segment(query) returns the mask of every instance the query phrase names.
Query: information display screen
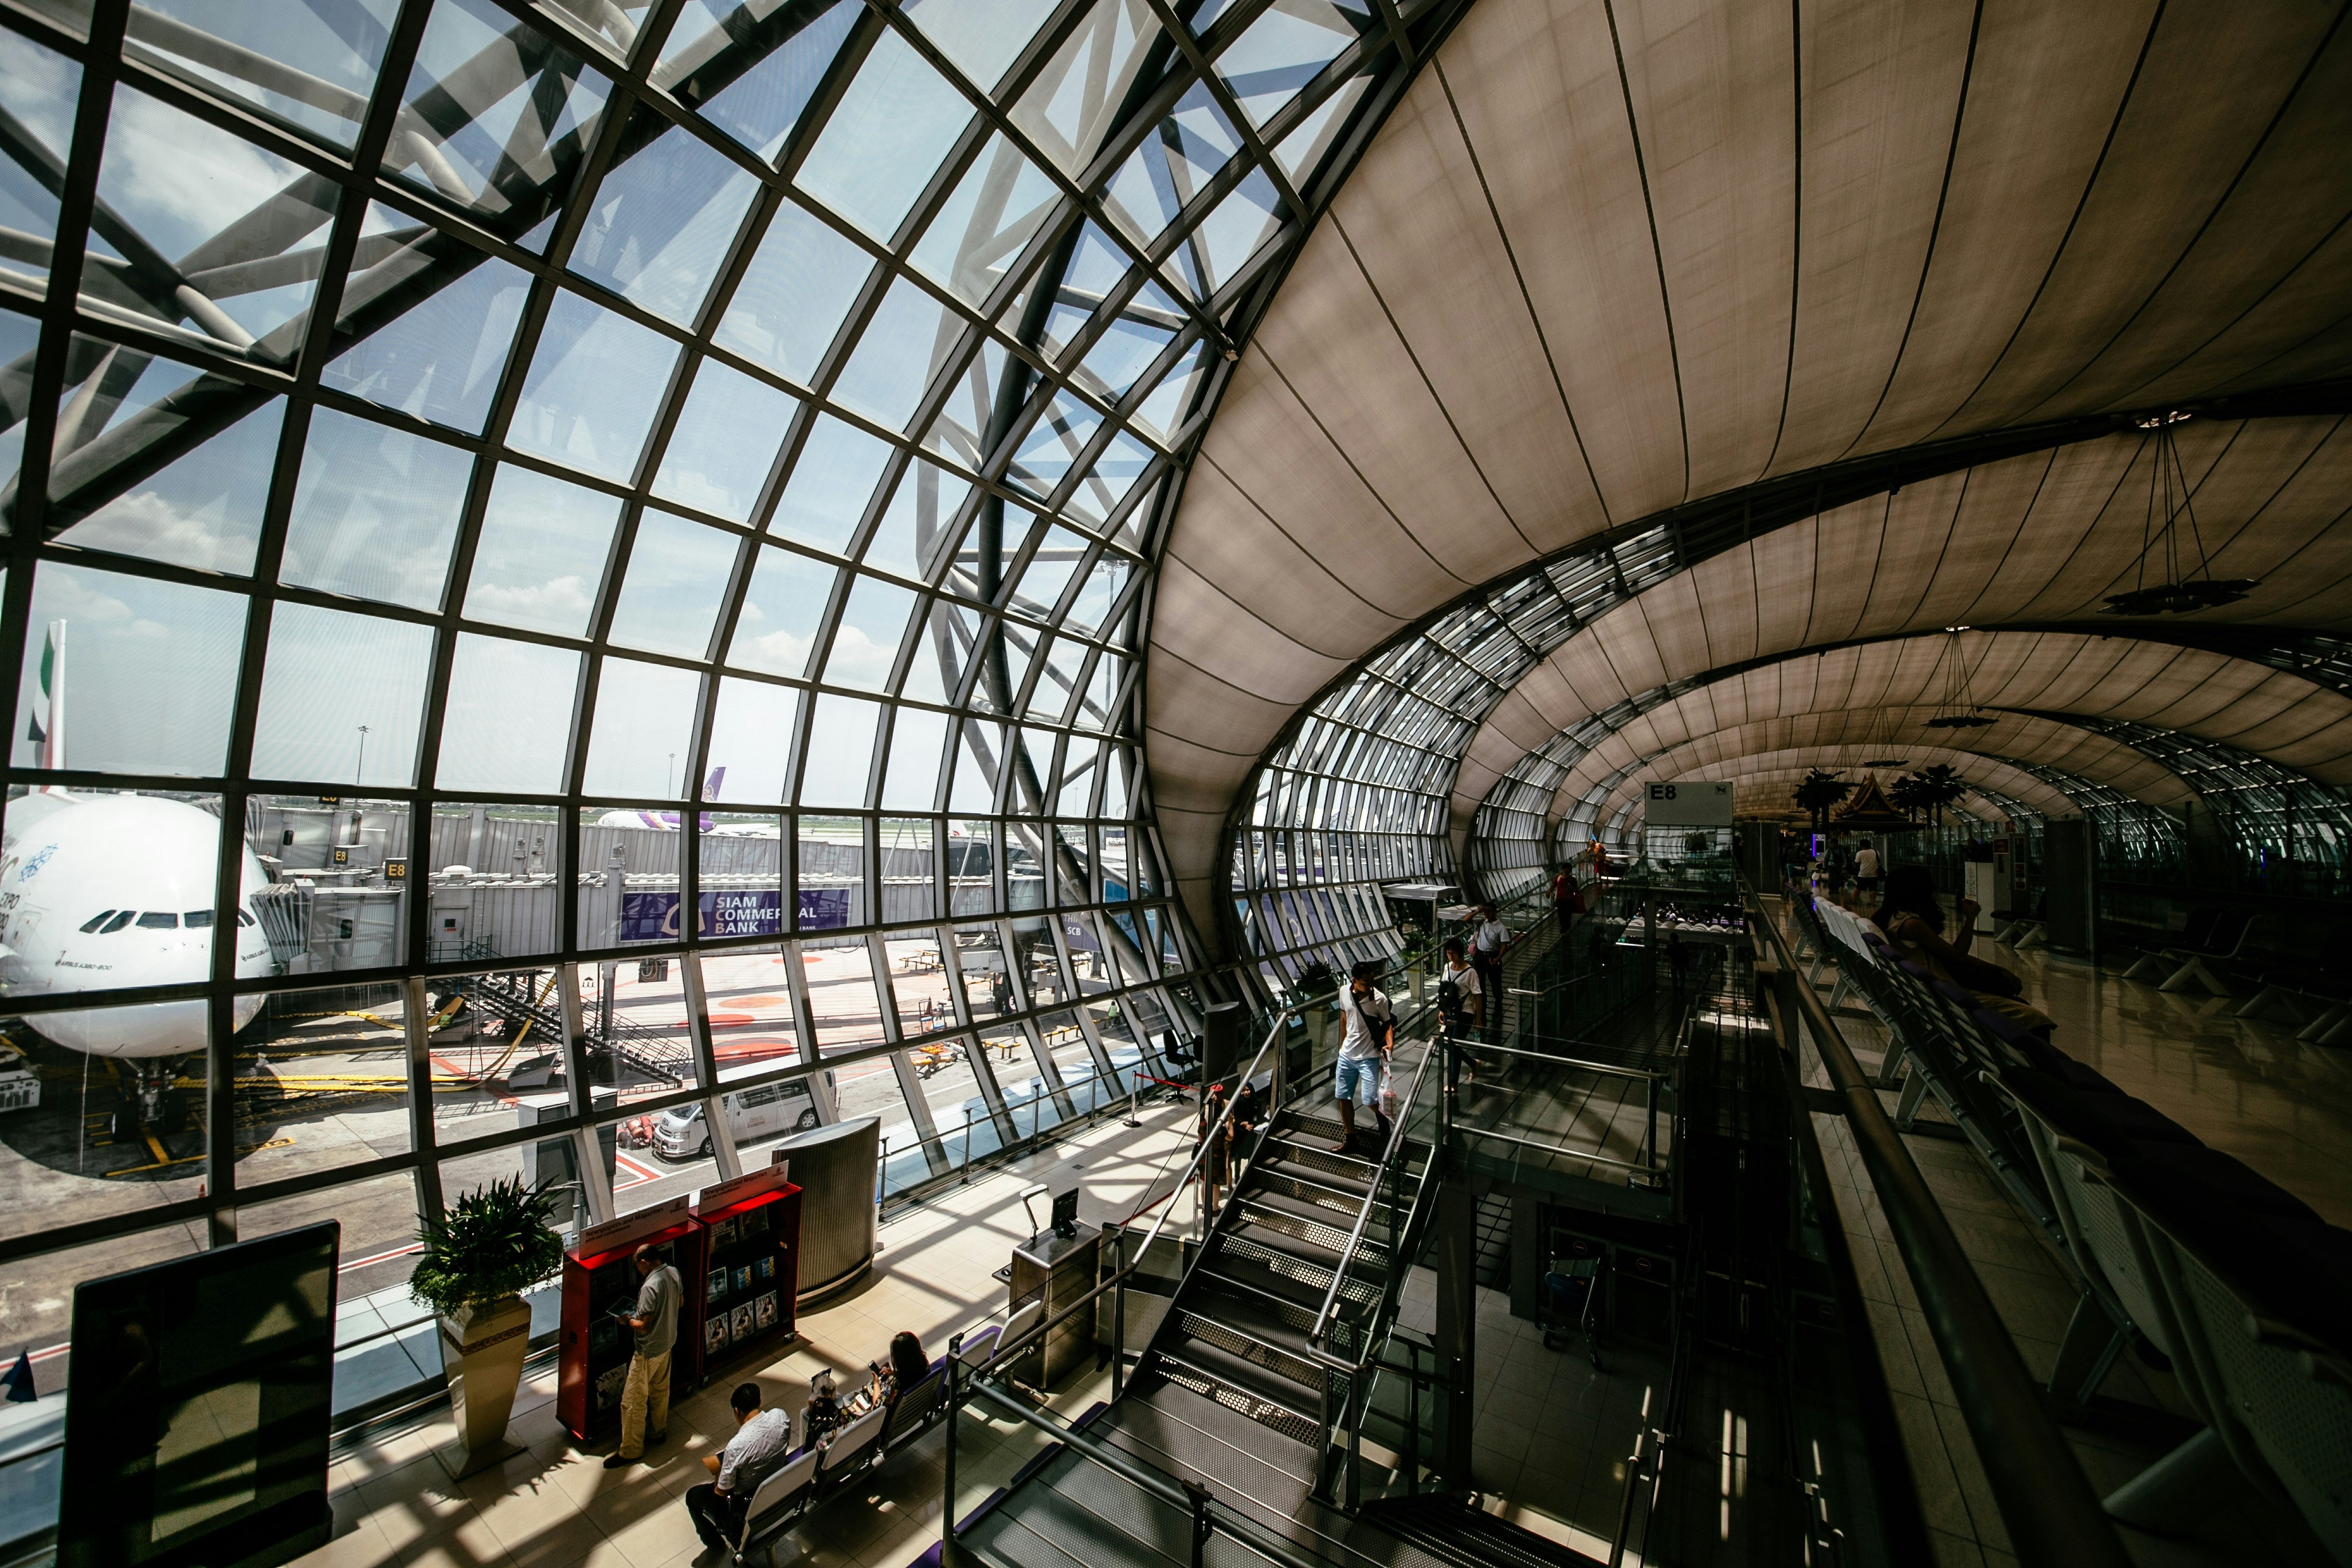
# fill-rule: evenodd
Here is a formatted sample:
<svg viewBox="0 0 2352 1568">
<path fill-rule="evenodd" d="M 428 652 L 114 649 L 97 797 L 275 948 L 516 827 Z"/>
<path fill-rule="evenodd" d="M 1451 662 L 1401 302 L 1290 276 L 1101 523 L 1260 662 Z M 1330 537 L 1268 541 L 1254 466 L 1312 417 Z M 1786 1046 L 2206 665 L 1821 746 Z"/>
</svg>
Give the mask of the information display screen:
<svg viewBox="0 0 2352 1568">
<path fill-rule="evenodd" d="M 326 1500 L 339 1225 L 328 1222 L 80 1284 L 75 1291 L 58 1559 L 62 1568 L 281 1563 L 324 1542 L 331 1522 Z"/>
</svg>

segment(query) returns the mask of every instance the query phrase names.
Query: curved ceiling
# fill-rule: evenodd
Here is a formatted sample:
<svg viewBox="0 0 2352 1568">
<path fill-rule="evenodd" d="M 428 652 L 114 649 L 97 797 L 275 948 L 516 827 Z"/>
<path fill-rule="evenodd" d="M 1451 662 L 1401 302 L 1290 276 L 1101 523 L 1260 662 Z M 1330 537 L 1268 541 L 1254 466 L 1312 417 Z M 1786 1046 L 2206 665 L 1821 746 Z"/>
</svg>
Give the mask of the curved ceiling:
<svg viewBox="0 0 2352 1568">
<path fill-rule="evenodd" d="M 1302 707 L 1375 649 L 1481 583 L 1692 500 L 1921 442 L 2321 380 L 2352 368 L 2352 321 L 2344 312 L 2352 203 L 2352 43 L 2319 11 L 2129 5 L 1984 14 L 1962 3 L 1825 11 L 1480 0 L 1411 88 L 1299 256 L 1223 395 L 1172 524 L 1153 613 L 1146 713 L 1157 807 L 1177 876 L 1202 913 L 1220 830 L 1238 788 Z"/>
<path fill-rule="evenodd" d="M 2080 637 L 2044 646 L 2000 639 L 2001 654 L 1978 643 L 1967 654 L 1979 701 L 2075 709 L 2074 700 L 2028 700 L 2011 679 L 2030 662 L 2061 689 L 2135 648 L 2129 670 L 2168 670 L 2149 691 L 2186 699 L 2179 677 L 2210 675 L 2214 656 L 2124 639 L 2147 626 L 2161 635 L 2173 621 L 2112 620 L 2097 614 L 2105 595 L 2132 587 L 2146 526 L 2156 442 L 2136 432 L 1960 470 L 1826 511 L 1702 561 L 1593 620 L 1528 672 L 1495 707 L 1465 751 L 1452 798 L 1454 826 L 1465 827 L 1494 784 L 1560 731 L 1641 691 L 1733 665 L 1823 645 L 1973 625 L 2026 622 L 2114 626 L 2116 640 L 2095 650 Z M 2352 530 L 2345 497 L 2352 491 L 2352 428 L 2340 419 L 2313 417 L 2182 425 L 2176 442 L 2216 574 L 2259 581 L 2245 601 L 2196 616 L 2196 625 L 2341 626 L 2352 613 Z M 2284 732 L 2220 737 L 2266 753 Z M 2201 712 L 2231 700 L 2226 686 Z"/>
</svg>

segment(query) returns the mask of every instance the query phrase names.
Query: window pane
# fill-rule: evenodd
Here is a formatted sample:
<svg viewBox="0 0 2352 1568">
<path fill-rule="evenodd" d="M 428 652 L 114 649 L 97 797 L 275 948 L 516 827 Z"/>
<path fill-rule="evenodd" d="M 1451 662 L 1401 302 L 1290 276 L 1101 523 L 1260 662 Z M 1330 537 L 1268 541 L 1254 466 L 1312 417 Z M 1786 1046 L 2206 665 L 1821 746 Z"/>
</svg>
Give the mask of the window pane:
<svg viewBox="0 0 2352 1568">
<path fill-rule="evenodd" d="M 658 495 L 740 522 L 749 521 L 799 404 L 795 398 L 713 360 L 703 362 L 655 477 L 654 489 Z"/>
<path fill-rule="evenodd" d="M 425 863 L 431 868 L 427 959 L 445 963 L 484 953 L 508 957 L 552 952 L 556 946 L 562 825 L 554 808 L 521 805 L 444 804 L 435 807 Z M 473 1016 L 503 1019 L 502 1028 L 536 1039 L 539 1053 L 558 1048 L 529 1025 L 528 1012 L 496 1005 L 499 998 L 475 998 Z M 551 979 L 543 988 L 542 1002 L 552 995 Z M 449 998 L 436 1002 L 436 1014 Z"/>
<path fill-rule="evenodd" d="M 817 417 L 797 458 L 771 525 L 773 531 L 836 553 L 845 552 L 891 452 L 887 444 L 827 415 Z"/>
<path fill-rule="evenodd" d="M 608 657 L 602 663 L 583 792 L 593 795 L 655 795 L 668 793 L 677 779 L 677 760 L 690 754 L 699 678 L 694 671 Z"/>
<path fill-rule="evenodd" d="M 433 635 L 429 627 L 286 602 L 274 609 L 250 770 L 250 776 L 404 788 L 415 783 L 416 738 L 432 664 Z"/>
<path fill-rule="evenodd" d="M 109 551 L 197 569 L 243 574 L 251 570 L 280 436 L 283 405 L 275 399 L 120 495 L 108 495 L 81 521 L 62 529 L 58 542 L 80 548 Z M 68 522 L 80 510 L 66 502 L 51 505 L 51 523 Z"/>
<path fill-rule="evenodd" d="M 205 1003 L 189 1001 L 4 1018 L 8 1037 L 21 1045 L 42 1082 L 42 1104 L 11 1112 L 18 1126 L 11 1138 L 30 1138 L 33 1125 L 45 1125 L 53 1163 L 15 1158 L 0 1168 L 0 1237 L 14 1238 L 60 1225 L 110 1218 L 197 1197 L 206 1180 L 205 1111 L 207 1029 Z M 139 1075 L 85 1051 L 115 1052 L 126 1046 L 168 1053 L 146 1058 L 145 1089 Z M 11 1289 L 11 1337 L 25 1339 L 15 1319 L 47 1293 Z M 26 1279 L 23 1264 L 11 1265 L 12 1286 Z M 92 1269 L 93 1275 L 114 1271 L 110 1262 Z M 58 1292 L 70 1299 L 70 1284 Z"/>
<path fill-rule="evenodd" d="M 893 926 L 938 917 L 934 855 L 935 822 L 929 818 L 883 817 L 877 824 L 878 868 L 882 882 L 880 921 Z"/>
<path fill-rule="evenodd" d="M 878 239 L 889 239 L 971 115 L 971 104 L 893 31 L 882 32 L 796 174 L 799 184 Z"/>
<path fill-rule="evenodd" d="M 901 473 L 891 498 L 863 552 L 863 563 L 907 577 L 929 580 L 952 542 L 956 521 L 972 488 L 969 480 L 921 459 L 915 459 Z"/>
<path fill-rule="evenodd" d="M 995 858 L 995 830 L 992 822 L 963 820 L 950 823 L 947 854 L 950 915 L 986 914 L 994 910 L 993 868 Z M 992 961 L 1000 971 L 1003 967 L 1001 956 Z"/>
<path fill-rule="evenodd" d="M 610 172 L 600 185 L 570 260 L 571 269 L 606 286 L 634 303 L 682 326 L 693 326 L 718 268 L 733 242 L 757 184 L 753 177 L 680 128 L 667 129 Z M 653 110 L 645 108 L 627 130 L 638 133 L 665 123 Z"/>
<path fill-rule="evenodd" d="M 703 116 L 768 162 L 772 162 L 862 8 L 855 0 L 838 0 L 699 107 Z M 727 26 L 752 24 L 773 9 L 760 0 L 730 5 L 712 0 L 690 0 L 669 36 L 662 65 L 654 72 L 655 84 L 667 89 L 677 82 L 682 96 L 693 102 L 697 87 L 693 73 L 715 57 L 737 47 Z M 725 18 L 723 23 L 710 19 L 714 12 Z"/>
<path fill-rule="evenodd" d="M 884 1038 L 880 1017 L 881 1003 L 877 992 L 867 947 L 864 939 L 852 939 L 847 945 L 814 948 L 803 943 L 803 958 L 815 1030 L 822 1056 L 834 1056 L 879 1044 Z M 842 1109 L 845 1118 L 854 1114 L 846 1102 Z"/>
<path fill-rule="evenodd" d="M 318 795 L 251 797 L 245 820 L 247 846 L 280 880 L 255 891 L 250 902 L 274 961 L 289 973 L 388 967 L 402 961 L 406 952 L 405 900 L 411 865 L 410 807 L 403 801 L 342 797 L 325 805 Z"/>
<path fill-rule="evenodd" d="M 706 657 L 719 604 L 742 537 L 649 508 L 640 520 L 609 636 L 616 645 L 699 659 Z"/>
<path fill-rule="evenodd" d="M 798 820 L 795 853 L 798 868 L 797 929 L 804 932 L 835 931 L 872 923 L 865 890 L 865 828 L 863 820 L 803 813 Z"/>
<path fill-rule="evenodd" d="M 57 168 L 64 168 L 69 153 L 80 74 L 77 64 L 13 32 L 0 31 L 0 97 Z M 58 196 L 38 181 L 20 177 L 0 182 L 0 226 L 48 240 L 55 237 L 58 215 Z M 47 260 L 13 255 L 0 259 L 0 269 L 44 282 L 47 272 Z"/>
<path fill-rule="evenodd" d="M 722 1081 L 775 1067 L 797 1058 L 796 1032 L 789 991 L 789 969 L 798 959 L 790 947 L 712 952 L 700 956 L 714 1047 Z"/>
<path fill-rule="evenodd" d="M 239 595 L 44 562 L 37 566 L 16 710 L 15 764 L 124 773 L 216 775 L 223 768 L 242 644 L 246 601 Z M 70 731 L 64 723 L 67 691 L 70 690 Z M 51 740 L 27 739 L 35 730 Z"/>
<path fill-rule="evenodd" d="M 716 343 L 802 383 L 808 383 L 874 264 L 865 251 L 816 217 L 788 201 L 780 205 L 714 334 Z"/>
<path fill-rule="evenodd" d="M 829 683 L 877 690 L 886 689 L 916 596 L 911 591 L 863 574 L 856 575 L 835 634 L 824 677 Z"/>
<path fill-rule="evenodd" d="M 341 328 L 360 312 L 381 313 L 383 295 L 415 286 L 419 274 L 430 268 L 446 276 L 468 268 L 364 337 L 326 365 L 321 384 L 470 435 L 480 432 L 530 285 L 529 275 L 507 262 L 482 256 L 381 205 L 370 210 L 372 231 L 380 216 L 392 233 L 362 238 L 358 268 L 346 288 Z"/>
<path fill-rule="evenodd" d="M 319 267 L 247 268 L 291 251 L 311 237 L 322 245 L 335 199 L 299 166 L 125 85 L 114 93 L 89 238 L 91 253 L 83 291 L 121 302 L 144 301 L 145 291 L 132 285 L 129 258 L 145 251 L 194 269 L 187 292 L 167 294 L 172 305 L 148 308 L 169 321 L 187 320 L 196 330 L 240 350 L 257 339 L 268 339 L 269 353 L 284 357 L 296 343 L 271 335 L 309 309 Z M 266 206 L 268 222 L 245 222 Z M 278 284 L 256 280 L 283 275 L 293 280 Z"/>
<path fill-rule="evenodd" d="M 240 1123 L 237 1183 L 248 1185 L 409 1152 L 406 1048 L 398 1004 L 362 992 L 312 991 L 266 995 L 256 1022 L 236 1037 L 235 1057 Z M 347 1205 L 344 1257 L 363 1258 L 414 1239 L 415 1215 L 395 1209 L 390 1218 L 364 1205 Z"/>
<path fill-rule="evenodd" d="M 451 549 L 472 468 L 472 458 L 457 448 L 324 408 L 312 415 L 288 531 L 280 581 L 425 610 L 439 607 L 445 589 Z"/>
<path fill-rule="evenodd" d="M 552 795 L 562 790 L 581 655 L 568 650 L 461 632 L 455 651 L 436 778 L 440 788 Z"/>
<path fill-rule="evenodd" d="M 584 153 L 588 131 L 600 116 L 608 89 L 569 51 L 550 46 L 538 31 L 520 25 L 488 0 L 441 0 L 435 5 L 404 90 L 405 113 L 385 149 L 384 167 L 482 216 L 509 238 L 545 214 Z"/>
<path fill-rule="evenodd" d="M 467 617 L 509 627 L 576 637 L 586 634 L 622 504 L 618 499 L 510 464 L 500 467 L 495 478 L 475 553 L 465 605 Z"/>
<path fill-rule="evenodd" d="M 1060 194 L 1050 179 L 1024 158 L 1002 134 L 994 135 L 972 163 L 910 254 L 911 263 L 972 307 L 985 302 L 1055 205 Z"/>
<path fill-rule="evenodd" d="M 964 319 L 915 284 L 903 278 L 895 281 L 860 335 L 858 343 L 833 386 L 831 396 L 838 403 L 893 428 L 904 429 L 929 383 L 968 330 Z"/>
<path fill-rule="evenodd" d="M 798 678 L 806 674 L 809 653 L 838 573 L 835 568 L 795 552 L 770 547 L 761 549 L 731 640 L 726 661 L 739 668 Z"/>
<path fill-rule="evenodd" d="M 927 810 L 934 806 L 941 756 L 950 721 L 948 715 L 911 707 L 900 707 L 895 713 L 887 773 L 881 803 L 885 808 Z"/>
<path fill-rule="evenodd" d="M 948 979 L 936 931 L 898 934 L 883 942 L 900 1036 L 908 1039 L 951 1029 L 955 1022 Z M 968 1064 L 964 1068 L 963 1083 L 971 1086 Z M 936 1069 L 951 1065 L 943 1060 L 929 1064 Z"/>
<path fill-rule="evenodd" d="M 1055 8 L 1049 0 L 914 0 L 905 7 L 906 13 L 973 84 L 984 91 L 992 88 Z"/>
<path fill-rule="evenodd" d="M 716 797 L 728 802 L 774 805 L 783 804 L 793 741 L 796 731 L 801 694 L 793 689 L 755 681 L 723 678 L 719 682 L 710 746 L 713 769 L 725 768 Z"/>
<path fill-rule="evenodd" d="M 879 704 L 826 693 L 817 699 L 806 759 L 803 770 L 800 798 L 803 806 L 859 807 L 865 804 Z"/>
<path fill-rule="evenodd" d="M 508 437 L 513 447 L 604 478 L 626 482 L 635 474 L 642 448 L 677 356 L 677 344 L 657 333 L 571 294 L 559 294 L 551 307 Z"/>
</svg>

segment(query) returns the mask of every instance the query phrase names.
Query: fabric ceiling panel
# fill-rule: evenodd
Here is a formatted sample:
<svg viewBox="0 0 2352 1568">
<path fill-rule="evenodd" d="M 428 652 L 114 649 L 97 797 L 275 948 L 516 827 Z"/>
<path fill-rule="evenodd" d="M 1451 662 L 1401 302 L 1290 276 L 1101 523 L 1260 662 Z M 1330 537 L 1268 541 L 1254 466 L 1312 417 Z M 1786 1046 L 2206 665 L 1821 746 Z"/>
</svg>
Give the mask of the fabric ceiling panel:
<svg viewBox="0 0 2352 1568">
<path fill-rule="evenodd" d="M 1688 481 L 1671 320 L 1661 295 L 1643 168 L 1620 83 L 1610 14 L 1599 0 L 1559 5 L 1507 3 L 1475 6 L 1411 97 L 1430 101 L 1432 140 L 1451 136 L 1472 190 L 1483 184 L 1512 243 L 1505 281 L 1525 289 L 1510 357 L 1538 374 L 1513 379 L 1531 403 L 1540 398 L 1573 416 L 1573 437 L 1534 449 L 1565 467 L 1580 450 L 1612 519 L 1637 517 L 1685 500 Z M 1460 331 L 1465 294 L 1474 309 L 1482 297 L 1456 262 L 1460 238 L 1446 233 L 1413 258 L 1423 287 L 1412 299 L 1396 291 L 1400 322 L 1415 343 L 1441 344 Z M 1381 184 L 1358 178 L 1334 207 L 1351 235 L 1362 231 L 1350 194 L 1370 201 Z M 1467 365 L 1480 382 L 1492 382 L 1503 369 L 1492 353 Z M 1765 221 L 1785 228 L 1786 205 Z M 1408 184 L 1394 198 L 1423 200 Z M 1468 168 L 1465 134 L 1479 161 Z"/>
<path fill-rule="evenodd" d="M 1777 395 L 1785 369 L 1793 300 L 1787 282 L 1795 250 L 1795 126 L 1789 89 L 1796 44 L 1787 16 L 1768 6 L 1735 7 L 1692 16 L 1684 5 L 1648 1 L 1619 10 L 1619 26 L 1640 39 L 1640 70 L 1628 69 L 1625 85 L 1634 122 L 1643 128 L 1649 196 L 1657 212 L 1658 266 L 1674 309 L 1674 349 L 1691 469 L 1685 493 L 1709 494 L 1747 482 L 1770 467 L 1780 429 Z M 1715 242 L 1708 218 L 1716 214 L 1747 239 L 1735 247 Z"/>
<path fill-rule="evenodd" d="M 1530 551 L 1557 550 L 1607 524 L 1609 514 L 1576 457 L 1579 437 L 1543 354 L 1529 352 L 1532 324 L 1512 268 L 1514 257 L 1484 199 L 1480 175 L 1433 70 L 1392 114 L 1381 137 L 1384 178 L 1345 184 L 1329 214 L 1349 264 L 1361 269 L 1382 313 L 1353 328 L 1398 335 L 1444 417 L 1435 426 L 1391 426 L 1372 437 L 1398 462 L 1419 458 L 1421 445 L 1400 450 L 1390 437 L 1396 428 L 1420 428 L 1444 433 L 1437 449 L 1460 448 L 1476 464 L 1481 486 L 1507 515 Z"/>
<path fill-rule="evenodd" d="M 1472 662 L 1489 689 L 1459 686 L 1440 700 L 1477 727 L 1437 817 L 1464 824 L 1547 722 L 1555 738 L 1616 705 L 1727 665 L 1843 641 L 1957 626 L 2084 622 L 2139 577 L 2154 453 L 2130 421 L 2187 408 L 2178 440 L 2216 574 L 2262 581 L 2250 598 L 2194 620 L 2324 632 L 2352 616 L 2352 539 L 2334 532 L 2352 478 L 2332 417 L 2352 369 L 2352 231 L 2328 228 L 2352 204 L 2352 34 L 2318 11 L 2170 5 L 1983 9 L 1965 0 L 1770 13 L 1721 0 L 1478 0 L 1411 81 L 1259 317 L 1210 425 L 1201 464 L 1163 523 L 1169 550 L 1218 584 L 1265 526 L 1233 505 L 1234 490 L 1405 629 L 1234 586 L 1221 604 L 1172 570 L 1160 581 L 1154 641 L 1234 681 L 1234 690 L 1147 681 L 1146 722 L 1234 755 L 1222 780 L 1231 822 L 1255 767 L 1297 768 L 1256 712 L 1274 689 L 1238 674 L 1264 621 L 1348 677 L 1276 679 L 1285 702 L 1347 701 L 1348 683 L 1395 653 L 1408 687 L 1439 677 L 1396 650 L 1427 641 Z M 1470 604 L 1511 603 L 1540 577 L 1567 600 L 1510 622 L 1520 653 L 1469 652 Z M 1559 679 L 1525 683 L 1528 708 L 1488 724 L 1531 657 Z M 1799 523 L 1810 482 L 1826 516 Z M 1186 756 L 1186 788 L 1215 787 Z"/>
<path fill-rule="evenodd" d="M 2046 279 L 2049 259 L 2066 240 L 2083 191 L 2109 153 L 2107 140 L 2157 7 L 2157 0 L 2121 0 L 2091 7 L 2017 7 L 1989 11 L 1984 17 L 1937 229 L 1934 262 L 1921 280 L 1917 314 L 1865 440 L 1873 447 L 1926 439 L 1950 414 L 1952 386 L 1973 382 L 1999 361 Z"/>
<path fill-rule="evenodd" d="M 1327 657 L 1374 628 L 1393 633 L 1407 619 L 1385 608 L 1383 591 L 1396 584 L 1367 582 L 1366 577 L 1305 547 L 1232 483 L 1216 465 L 1203 460 L 1192 481 L 1227 506 L 1234 526 L 1185 540 L 1185 548 L 1168 552 L 1266 627 Z"/>
<path fill-rule="evenodd" d="M 1497 574 L 1525 557 L 1528 542 L 1495 497 L 1476 462 L 1459 440 L 1424 450 L 1401 448 L 1385 440 L 1383 432 L 1445 418 L 1405 342 L 1391 331 L 1366 329 L 1381 319 L 1382 302 L 1349 252 L 1347 237 L 1337 224 L 1327 221 L 1310 239 L 1297 284 L 1262 328 L 1250 359 L 1263 358 L 1281 386 L 1263 389 L 1266 401 L 1311 407 L 1322 434 L 1354 473 L 1338 491 L 1352 512 L 1341 563 L 1366 553 L 1370 531 L 1385 514 L 1430 557 L 1438 601 Z M 1231 447 L 1282 449 L 1268 428 L 1255 424 L 1229 429 L 1222 416 L 1212 427 L 1204 450 L 1222 460 Z M 1584 518 L 1560 539 L 1562 542 L 1601 522 L 1590 489 L 1580 480 Z"/>
</svg>

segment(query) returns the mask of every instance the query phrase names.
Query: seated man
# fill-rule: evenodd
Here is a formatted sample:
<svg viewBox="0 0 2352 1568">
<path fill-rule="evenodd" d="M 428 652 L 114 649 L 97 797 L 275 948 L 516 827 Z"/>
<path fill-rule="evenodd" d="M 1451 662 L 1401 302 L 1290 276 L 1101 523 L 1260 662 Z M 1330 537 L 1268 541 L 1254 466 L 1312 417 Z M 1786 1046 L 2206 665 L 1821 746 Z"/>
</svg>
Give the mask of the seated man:
<svg viewBox="0 0 2352 1568">
<path fill-rule="evenodd" d="M 745 1511 L 761 1481 L 782 1462 L 790 1447 L 791 1418 L 785 1411 L 763 1408 L 758 1384 L 747 1381 L 735 1388 L 730 1401 L 738 1430 L 719 1454 L 703 1457 L 702 1463 L 715 1477 L 715 1482 L 690 1487 L 684 1499 L 699 1537 L 708 1549 L 730 1549 L 740 1535 Z"/>
</svg>

